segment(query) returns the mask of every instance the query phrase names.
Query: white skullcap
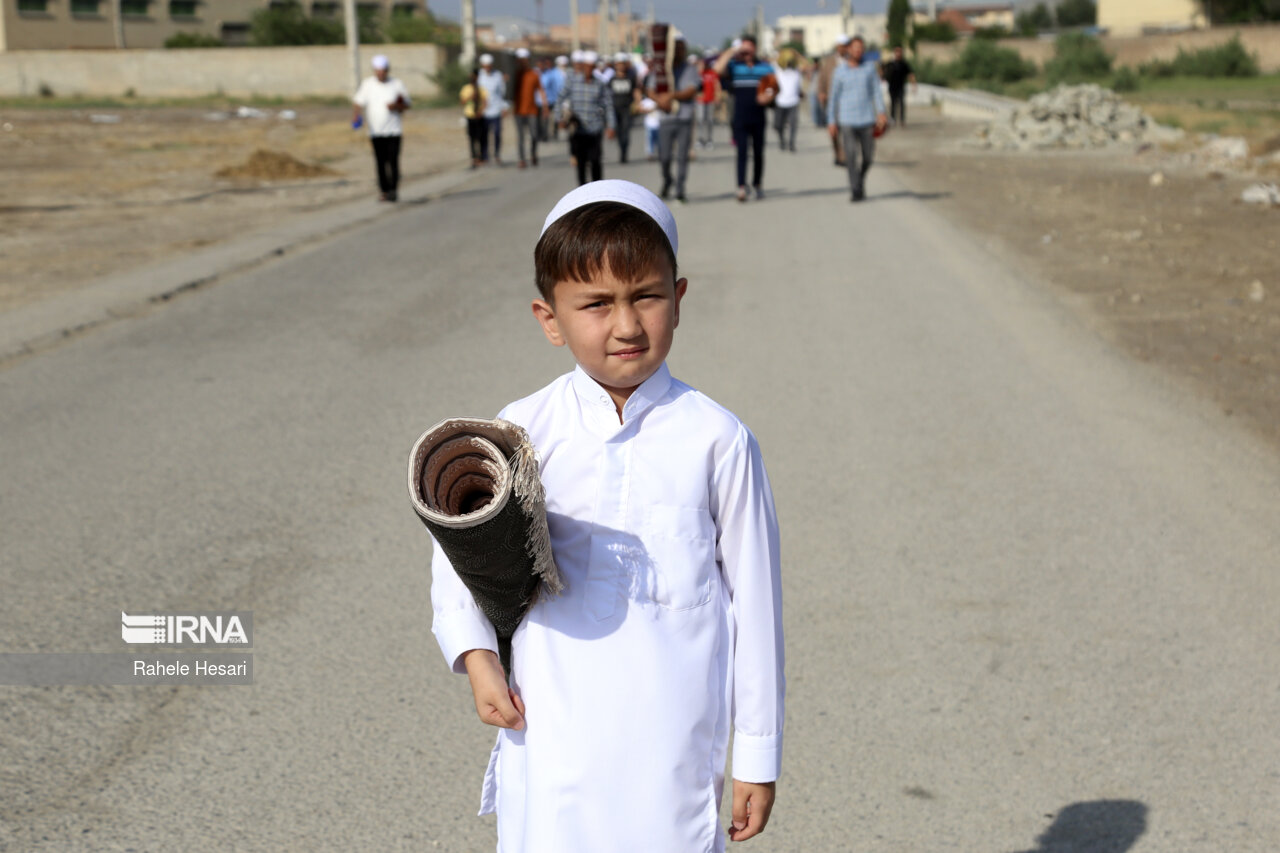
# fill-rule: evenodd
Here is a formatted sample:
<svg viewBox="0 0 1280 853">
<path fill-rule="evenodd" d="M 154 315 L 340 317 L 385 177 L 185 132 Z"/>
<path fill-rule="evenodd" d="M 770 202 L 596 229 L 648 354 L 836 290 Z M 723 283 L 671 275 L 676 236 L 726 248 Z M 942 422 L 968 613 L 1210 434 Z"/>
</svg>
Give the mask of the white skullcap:
<svg viewBox="0 0 1280 853">
<path fill-rule="evenodd" d="M 389 66 L 389 60 L 385 55 L 379 54 L 373 57 L 371 61 L 371 66 L 376 70 L 386 70 Z"/>
<path fill-rule="evenodd" d="M 585 51 L 581 50 L 577 50 L 571 52 L 571 61 L 575 64 L 579 64 L 585 61 Z"/>
<path fill-rule="evenodd" d="M 851 40 L 849 36 L 845 34 L 841 34 L 837 36 L 835 41 L 836 45 L 841 46 L 847 45 Z"/>
<path fill-rule="evenodd" d="M 660 227 L 668 239 L 674 255 L 678 252 L 678 235 L 676 223 L 670 209 L 652 191 L 629 181 L 613 179 L 596 181 L 582 185 L 563 196 L 548 215 L 542 229 L 542 235 L 554 223 L 568 213 L 586 205 L 601 202 L 617 202 L 631 206 L 650 216 Z"/>
<path fill-rule="evenodd" d="M 518 48 L 515 52 L 515 58 L 521 58 L 526 59 L 530 57 L 530 53 L 528 49 L 524 48 Z"/>
<path fill-rule="evenodd" d="M 629 55 L 625 52 L 619 52 L 615 54 L 614 59 L 615 62 L 625 62 L 629 61 Z"/>
<path fill-rule="evenodd" d="M 569 61 L 568 57 L 564 55 L 560 55 L 555 58 L 555 65 L 560 66 L 567 65 Z"/>
<path fill-rule="evenodd" d="M 479 61 L 481 65 L 491 65 L 493 62 L 493 55 L 486 53 L 479 56 Z"/>
<path fill-rule="evenodd" d="M 586 50 L 583 53 L 583 57 L 582 61 L 589 64 L 594 64 L 600 59 L 596 51 Z"/>
</svg>

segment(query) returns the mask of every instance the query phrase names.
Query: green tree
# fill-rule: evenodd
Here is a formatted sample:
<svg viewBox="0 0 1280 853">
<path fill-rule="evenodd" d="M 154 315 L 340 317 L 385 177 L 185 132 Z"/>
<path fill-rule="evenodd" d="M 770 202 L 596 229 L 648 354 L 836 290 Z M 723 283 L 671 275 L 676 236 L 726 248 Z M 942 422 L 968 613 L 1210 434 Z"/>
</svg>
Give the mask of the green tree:
<svg viewBox="0 0 1280 853">
<path fill-rule="evenodd" d="M 957 41 L 958 35 L 953 25 L 947 20 L 936 22 L 927 22 L 915 25 L 912 31 L 913 38 L 920 41 L 948 43 Z"/>
<path fill-rule="evenodd" d="M 911 7 L 910 0 L 890 0 L 887 10 L 887 23 L 888 39 L 890 47 L 903 46 L 907 43 L 907 30 L 908 22 L 911 16 Z"/>
<path fill-rule="evenodd" d="M 1061 27 L 1089 26 L 1096 24 L 1097 8 L 1094 0 L 1062 0 L 1057 4 L 1056 15 L 1058 23 Z"/>
<path fill-rule="evenodd" d="M 1231 23 L 1245 23 L 1280 20 L 1280 3 L 1275 0 L 1201 0 L 1207 17 L 1212 24 Z"/>
<path fill-rule="evenodd" d="M 298 2 L 288 2 L 258 10 L 252 15 L 250 25 L 250 40 L 254 46 L 283 46 L 333 44 L 341 44 L 346 40 L 343 25 L 338 22 L 308 17 Z"/>
<path fill-rule="evenodd" d="M 1015 28 L 1018 33 L 1025 36 L 1033 36 L 1042 31 L 1054 29 L 1055 24 L 1053 14 L 1045 3 L 1041 2 L 1034 7 L 1018 13 L 1015 20 Z"/>
</svg>

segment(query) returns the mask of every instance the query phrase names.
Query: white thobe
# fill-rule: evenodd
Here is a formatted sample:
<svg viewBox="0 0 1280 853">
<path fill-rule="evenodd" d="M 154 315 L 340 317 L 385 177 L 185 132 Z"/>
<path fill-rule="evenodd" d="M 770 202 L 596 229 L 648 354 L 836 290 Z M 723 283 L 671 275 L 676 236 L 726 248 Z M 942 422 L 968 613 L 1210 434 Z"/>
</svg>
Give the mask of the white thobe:
<svg viewBox="0 0 1280 853">
<path fill-rule="evenodd" d="M 734 731 L 733 777 L 746 782 L 773 782 L 780 772 L 784 692 L 779 540 L 772 495 L 756 439 L 734 415 L 688 385 L 672 379 L 665 364 L 630 395 L 620 422 L 612 399 L 580 367 L 498 415 L 525 427 L 539 452 L 554 556 L 566 583 L 561 596 L 539 598 L 513 636 L 512 684 L 527 705 L 525 730 L 501 730 L 483 781 L 481 815 L 497 809 L 499 853 L 697 853 L 724 850 L 725 838 L 718 819 L 730 732 Z M 458 672 L 465 672 L 459 656 L 474 648 L 497 649 L 493 630 L 437 545 L 432 564 L 433 629 L 446 660 Z"/>
</svg>

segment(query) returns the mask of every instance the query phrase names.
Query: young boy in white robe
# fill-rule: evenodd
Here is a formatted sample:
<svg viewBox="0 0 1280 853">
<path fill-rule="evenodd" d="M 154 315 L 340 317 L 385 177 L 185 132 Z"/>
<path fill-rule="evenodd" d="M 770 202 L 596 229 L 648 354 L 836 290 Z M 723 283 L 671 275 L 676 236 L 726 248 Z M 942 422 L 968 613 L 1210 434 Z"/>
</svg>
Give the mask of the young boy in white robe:
<svg viewBox="0 0 1280 853">
<path fill-rule="evenodd" d="M 729 741 L 733 733 L 731 841 L 748 840 L 766 828 L 781 764 L 784 689 L 779 540 L 772 495 L 756 438 L 736 416 L 670 374 L 666 365 L 688 283 L 677 272 L 678 235 L 672 214 L 653 193 L 627 181 L 588 183 L 565 196 L 550 213 L 534 253 L 538 290 L 531 309 L 551 345 L 568 347 L 578 365 L 541 390 L 504 408 L 498 416 L 525 427 L 539 453 L 553 552 L 566 586 L 560 596 L 540 596 L 514 635 L 509 683 L 498 660 L 495 633 L 437 545 L 432 562 L 433 631 L 452 670 L 468 675 L 480 719 L 501 729 L 483 783 L 481 815 L 496 810 L 499 853 L 698 853 L 724 850 L 726 834 L 719 819 Z"/>
</svg>

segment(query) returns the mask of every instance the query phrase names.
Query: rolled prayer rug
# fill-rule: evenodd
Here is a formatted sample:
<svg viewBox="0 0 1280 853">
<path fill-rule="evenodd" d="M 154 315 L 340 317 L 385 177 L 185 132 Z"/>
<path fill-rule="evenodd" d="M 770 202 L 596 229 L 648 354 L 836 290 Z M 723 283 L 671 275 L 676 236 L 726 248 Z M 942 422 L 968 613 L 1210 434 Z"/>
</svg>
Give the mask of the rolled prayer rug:
<svg viewBox="0 0 1280 853">
<path fill-rule="evenodd" d="M 555 595 L 562 590 L 562 582 L 552 554 L 536 451 L 525 431 L 516 424 L 498 419 L 452 418 L 425 431 L 414 444 L 409 457 L 408 486 L 414 510 L 435 539 L 484 614 L 495 627 L 503 669 L 510 673 L 511 637 L 541 589 Z"/>
</svg>

